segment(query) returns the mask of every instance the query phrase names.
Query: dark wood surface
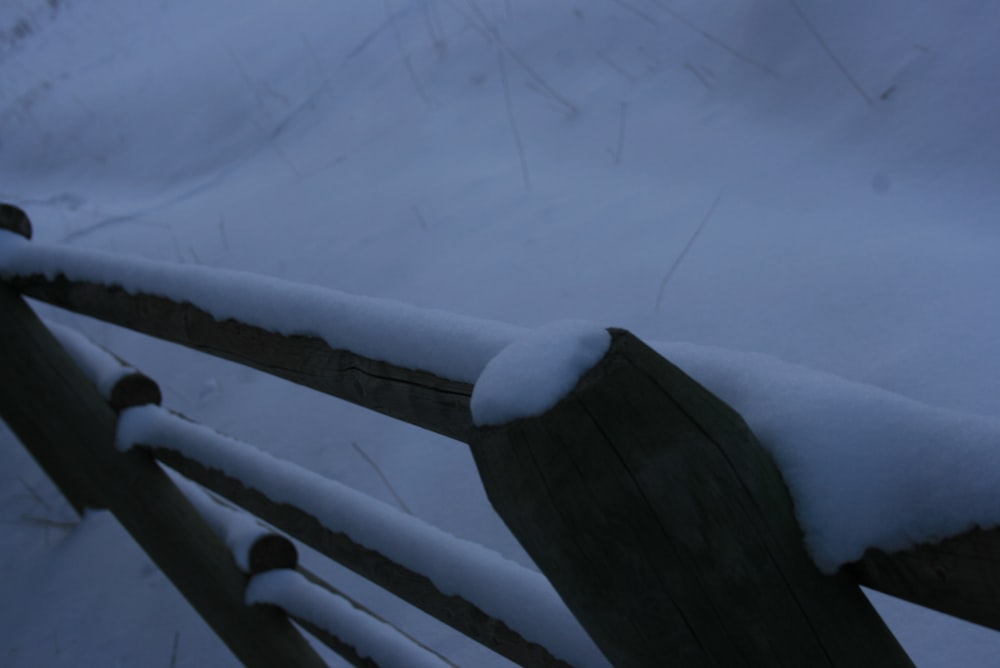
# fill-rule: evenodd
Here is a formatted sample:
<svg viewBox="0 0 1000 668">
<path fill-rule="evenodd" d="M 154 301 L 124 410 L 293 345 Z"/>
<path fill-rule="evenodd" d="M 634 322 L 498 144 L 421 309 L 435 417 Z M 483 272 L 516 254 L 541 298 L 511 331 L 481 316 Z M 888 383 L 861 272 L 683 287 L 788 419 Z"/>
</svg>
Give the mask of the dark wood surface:
<svg viewBox="0 0 1000 668">
<path fill-rule="evenodd" d="M 204 311 L 188 303 L 177 303 L 165 298 L 143 294 L 131 295 L 119 287 L 68 280 L 61 276 L 52 281 L 38 275 L 16 278 L 11 282 L 26 296 L 245 365 L 340 398 L 458 440 L 464 440 L 472 428 L 469 400 L 471 384 L 446 379 L 425 371 L 409 369 L 330 347 L 323 339 L 311 336 L 287 336 L 231 320 L 218 321 Z"/>
<path fill-rule="evenodd" d="M 318 519 L 292 505 L 274 502 L 265 495 L 216 469 L 208 467 L 162 444 L 138 444 L 139 448 L 147 449 L 162 463 L 260 518 L 289 535 L 369 580 L 497 653 L 522 666 L 567 667 L 566 663 L 555 658 L 542 646 L 526 640 L 500 620 L 491 617 L 474 604 L 459 596 L 442 594 L 429 578 L 406 567 L 377 552 L 357 543 L 345 534 L 331 531 L 322 525 Z M 489 578 L 489 573 L 482 573 L 483 578 Z"/>
<path fill-rule="evenodd" d="M 845 577 L 822 575 L 805 552 L 789 496 L 776 467 L 735 412 L 626 331 L 613 331 L 612 349 L 566 398 L 544 415 L 481 431 L 473 441 L 473 452 L 489 496 L 495 508 L 615 666 L 910 666 L 911 662 L 855 584 Z"/>
<path fill-rule="evenodd" d="M 556 512 L 568 527 L 589 527 L 592 513 L 604 522 L 621 527 L 625 539 L 614 551 L 644 550 L 663 541 L 642 536 L 639 527 L 661 527 L 658 496 L 648 491 L 668 485 L 712 489 L 716 476 L 684 468 L 660 470 L 681 455 L 630 432 L 635 426 L 635 410 L 663 414 L 658 427 L 676 430 L 673 440 L 722 438 L 742 442 L 749 433 L 738 416 L 702 389 L 691 392 L 689 378 L 669 372 L 646 372 L 649 357 L 626 372 L 606 362 L 590 377 L 614 374 L 636 387 L 596 399 L 581 396 L 561 408 L 557 426 L 520 425 L 477 433 L 467 408 L 472 386 L 333 349 L 316 337 L 279 335 L 230 320 L 219 322 L 195 307 L 148 295 L 129 295 L 117 287 L 34 276 L 14 279 L 15 286 L 29 296 L 268 372 L 454 438 L 470 442 L 498 510 L 510 502 L 506 497 L 546 490 L 551 502 L 532 501 L 548 512 Z M 874 550 L 842 570 L 840 577 L 999 630 L 997 564 L 1000 560 L 1000 531 L 976 531 L 939 543 L 892 554 Z M 104 501 L 85 477 L 61 475 L 66 466 L 57 450 L 49 449 L 34 455 L 76 509 L 102 506 Z M 600 487 L 614 487 L 627 503 L 648 506 L 654 516 L 636 520 L 616 506 L 606 508 L 593 501 L 561 516 L 561 499 L 583 494 L 594 475 L 601 479 Z M 596 437 L 604 438 L 604 429 L 617 433 L 612 455 L 606 454 L 570 464 L 559 461 L 557 449 Z M 756 456 L 737 459 L 751 468 L 751 482 L 761 473 L 762 484 L 747 490 L 750 496 L 787 495 L 769 458 L 763 466 Z M 757 523 L 765 534 L 771 530 L 759 519 L 770 506 L 755 502 L 745 509 L 737 498 L 729 519 Z M 19 209 L 9 206 L 0 211 L 0 226 L 30 237 L 30 223 Z M 721 498 L 708 505 L 684 498 L 666 501 L 667 509 L 682 508 L 691 516 L 712 515 L 714 505 L 726 505 Z M 597 547 L 581 534 L 567 529 L 565 550 L 586 561 Z M 149 387 L 140 381 L 132 389 L 124 386 L 115 406 L 148 401 Z M 658 581 L 655 565 L 636 559 L 636 582 Z M 678 561 L 669 568 L 688 568 L 688 560 L 713 559 L 712 555 L 675 550 Z M 623 489 L 606 481 L 606 471 L 615 470 L 627 478 Z M 517 507 L 507 510 L 512 528 L 526 509 Z M 700 421 L 687 420 L 693 415 L 689 400 L 702 411 Z M 722 462 L 730 458 L 725 448 L 718 448 Z M 538 440 L 552 440 L 547 448 L 538 448 Z M 767 503 L 787 506 L 786 500 L 770 499 Z M 503 442 L 502 455 L 489 442 Z M 703 585 L 692 580 L 689 594 Z M 674 412 L 663 410 L 661 404 L 675 406 Z M 524 529 L 530 533 L 530 511 Z M 747 471 L 737 471 L 741 484 Z M 635 375 L 648 377 L 637 383 Z"/>
<path fill-rule="evenodd" d="M 8 230 L 13 232 L 28 239 L 32 238 L 32 227 L 29 218 L 22 209 L 13 205 L 4 203 L 0 203 L 0 229 Z"/>
<path fill-rule="evenodd" d="M 139 450 L 121 453 L 114 446 L 116 414 L 22 299 L 8 285 L 0 283 L 0 368 L 4 374 L 0 389 L 0 412 L 10 428 L 62 488 L 67 480 L 80 482 L 80 502 L 87 502 L 93 494 L 99 497 L 98 507 L 106 506 L 245 666 L 290 666 L 317 667 L 326 665 L 282 613 L 272 609 L 244 605 L 245 575 L 239 572 L 227 548 L 206 524 L 195 509 L 148 454 Z"/>
<path fill-rule="evenodd" d="M 880 550 L 870 549 L 860 561 L 845 566 L 842 571 L 861 585 L 1000 631 L 1000 530 L 975 530 L 932 544 L 919 545 L 909 550 L 889 554 Z"/>
</svg>

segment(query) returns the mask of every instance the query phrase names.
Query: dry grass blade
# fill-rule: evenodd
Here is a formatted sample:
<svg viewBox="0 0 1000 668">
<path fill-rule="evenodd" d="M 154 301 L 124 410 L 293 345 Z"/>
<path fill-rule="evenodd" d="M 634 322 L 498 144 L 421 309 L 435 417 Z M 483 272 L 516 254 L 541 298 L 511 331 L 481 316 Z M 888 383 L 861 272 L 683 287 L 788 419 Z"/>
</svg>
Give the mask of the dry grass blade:
<svg viewBox="0 0 1000 668">
<path fill-rule="evenodd" d="M 33 498 L 48 511 L 52 510 L 51 505 L 32 487 L 18 474 L 16 477 L 18 481 Z"/>
<path fill-rule="evenodd" d="M 666 287 L 672 277 L 693 245 L 696 240 L 708 223 L 722 198 L 722 192 L 716 198 L 683 249 L 678 255 L 662 280 L 657 295 L 655 306 L 655 310 L 659 309 L 663 296 Z"/>
<path fill-rule="evenodd" d="M 403 41 L 403 37 L 396 21 L 396 17 L 393 13 L 389 0 L 383 0 L 386 17 L 403 60 L 407 72 L 420 98 L 430 107 L 434 106 L 434 101 L 427 93 L 419 79 L 414 68 L 412 61 Z"/>
<path fill-rule="evenodd" d="M 373 468 L 384 484 L 393 496 L 397 503 L 404 512 L 413 515 L 412 511 L 397 492 L 387 477 L 378 465 L 355 441 L 350 444 L 366 462 Z"/>
<path fill-rule="evenodd" d="M 773 77 L 779 77 L 779 73 L 751 57 L 737 50 L 718 37 L 697 25 L 689 19 L 669 7 L 661 0 L 650 0 L 653 2 L 672 18 L 694 31 L 710 42 L 718 46 L 740 60 L 752 66 Z"/>
<path fill-rule="evenodd" d="M 789 0 L 792 7 L 804 24 L 837 67 L 855 89 L 869 105 L 873 104 L 873 100 L 866 92 L 839 59 L 801 8 L 796 0 Z"/>
<path fill-rule="evenodd" d="M 514 114 L 513 107 L 504 55 L 504 50 L 498 45 L 498 60 L 504 96 L 506 114 L 508 119 L 516 149 L 518 154 L 524 185 L 527 191 L 531 191 L 531 181 L 526 158 L 520 134 Z"/>
</svg>

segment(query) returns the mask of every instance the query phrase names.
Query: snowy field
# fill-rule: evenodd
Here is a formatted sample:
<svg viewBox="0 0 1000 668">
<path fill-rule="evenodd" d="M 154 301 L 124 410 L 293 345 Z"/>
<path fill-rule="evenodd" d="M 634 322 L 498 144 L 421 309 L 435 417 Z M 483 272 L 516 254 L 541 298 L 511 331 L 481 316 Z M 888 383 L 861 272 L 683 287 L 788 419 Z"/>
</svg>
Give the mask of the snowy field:
<svg viewBox="0 0 1000 668">
<path fill-rule="evenodd" d="M 982 2 L 914 3 L 903 0 L 405 0 L 277 3 L 78 0 L 0 1 L 0 199 L 23 207 L 33 219 L 37 241 L 179 264 L 238 270 L 528 328 L 572 318 L 633 330 L 741 410 L 785 469 L 817 561 L 831 568 L 872 543 L 898 547 L 914 537 L 1000 522 L 1000 334 L 996 303 L 1000 288 L 1000 115 L 998 5 Z M 96 512 L 79 521 L 16 440 L 3 430 L 0 446 L 0 666 L 234 666 L 228 652 L 109 515 Z M 528 558 L 488 507 L 466 446 L 234 365 L 46 307 L 45 317 L 76 327 L 159 381 L 169 407 L 529 566 Z M 1000 634 L 873 594 L 875 603 L 919 667 L 993 666 L 1000 652 Z M 462 666 L 508 665 L 325 561 L 306 554 L 305 563 Z"/>
</svg>

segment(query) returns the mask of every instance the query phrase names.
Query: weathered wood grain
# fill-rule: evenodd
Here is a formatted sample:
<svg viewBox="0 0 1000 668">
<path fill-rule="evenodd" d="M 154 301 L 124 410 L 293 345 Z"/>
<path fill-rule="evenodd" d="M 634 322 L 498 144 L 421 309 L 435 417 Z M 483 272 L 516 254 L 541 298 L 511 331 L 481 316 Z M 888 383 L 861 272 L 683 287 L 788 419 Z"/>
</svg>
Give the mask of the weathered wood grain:
<svg viewBox="0 0 1000 668">
<path fill-rule="evenodd" d="M 431 373 L 397 366 L 331 347 L 319 337 L 279 334 L 232 320 L 218 321 L 204 311 L 188 303 L 178 303 L 162 297 L 128 293 L 119 287 L 69 280 L 61 276 L 53 280 L 38 275 L 13 279 L 12 284 L 25 295 L 60 307 L 242 364 L 346 400 L 458 440 L 463 440 L 473 427 L 468 405 L 472 385 L 443 378 Z"/>
<path fill-rule="evenodd" d="M 147 452 L 119 452 L 114 445 L 116 417 L 109 405 L 32 311 L 8 285 L 0 284 L 0 365 L 5 379 L 0 385 L 0 414 L 14 433 L 57 481 L 78 481 L 87 501 L 95 495 L 113 514 L 245 666 L 285 666 L 319 667 L 326 665 L 284 616 L 273 609 L 246 606 L 243 599 L 246 576 L 239 572 L 227 548 Z"/>
<path fill-rule="evenodd" d="M 855 584 L 843 576 L 823 576 L 805 552 L 790 500 L 777 468 L 736 413 L 626 331 L 615 330 L 611 350 L 562 402 L 544 415 L 481 431 L 473 439 L 473 452 L 492 504 L 615 666 L 910 666 L 910 661 Z"/>
<path fill-rule="evenodd" d="M 932 544 L 921 544 L 909 550 L 889 554 L 880 550 L 870 549 L 860 561 L 845 566 L 841 571 L 863 586 L 1000 631 L 1000 530 L 975 530 Z"/>
<path fill-rule="evenodd" d="M 557 667 L 567 668 L 567 664 L 554 657 L 542 646 L 526 640 L 502 621 L 490 616 L 474 604 L 459 596 L 443 594 L 430 579 L 353 540 L 345 534 L 329 530 L 315 517 L 292 505 L 275 502 L 256 489 L 248 488 L 240 481 L 160 444 L 137 444 L 138 448 L 147 449 L 162 463 L 260 518 L 289 535 L 346 567 L 495 652 L 522 666 Z M 483 573 L 481 577 L 488 578 L 490 573 Z"/>
</svg>

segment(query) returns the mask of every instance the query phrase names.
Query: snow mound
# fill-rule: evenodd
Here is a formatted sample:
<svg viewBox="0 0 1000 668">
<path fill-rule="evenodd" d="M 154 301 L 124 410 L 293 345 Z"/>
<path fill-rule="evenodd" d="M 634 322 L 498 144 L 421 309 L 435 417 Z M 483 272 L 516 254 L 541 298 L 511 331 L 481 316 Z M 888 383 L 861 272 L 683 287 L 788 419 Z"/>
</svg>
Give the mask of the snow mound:
<svg viewBox="0 0 1000 668">
<path fill-rule="evenodd" d="M 290 570 L 273 570 L 251 577 L 246 593 L 246 604 L 266 604 L 278 606 L 290 614 L 305 620 L 352 646 L 362 658 L 372 658 L 377 666 L 403 668 L 443 668 L 449 664 L 408 639 L 393 627 L 353 606 L 348 600 L 310 582 L 298 572 Z"/>
<path fill-rule="evenodd" d="M 596 364 L 608 350 L 612 338 L 605 329 L 587 321 L 565 320 L 543 326 L 517 339 L 489 361 L 475 385 L 471 399 L 471 411 L 476 426 L 498 425 L 517 419 L 541 414 L 553 407 L 574 387 L 582 375 Z"/>
<path fill-rule="evenodd" d="M 885 390 L 755 354 L 738 353 L 689 344 L 661 343 L 653 346 L 738 411 L 776 461 L 791 492 L 807 546 L 818 566 L 828 572 L 860 558 L 869 547 L 891 552 L 956 535 L 976 527 L 991 528 L 1000 525 L 1000 420 L 928 406 Z"/>
</svg>

